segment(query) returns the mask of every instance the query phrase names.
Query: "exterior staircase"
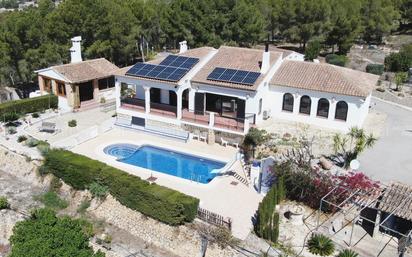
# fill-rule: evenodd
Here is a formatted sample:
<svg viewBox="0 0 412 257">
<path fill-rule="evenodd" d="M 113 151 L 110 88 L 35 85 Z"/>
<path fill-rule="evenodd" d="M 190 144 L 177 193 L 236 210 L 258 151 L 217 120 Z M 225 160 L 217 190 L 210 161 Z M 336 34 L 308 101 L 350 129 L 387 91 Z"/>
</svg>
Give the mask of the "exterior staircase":
<svg viewBox="0 0 412 257">
<path fill-rule="evenodd" d="M 85 101 L 81 102 L 81 104 L 80 108 L 77 109 L 77 111 L 85 111 L 97 108 L 101 105 L 100 104 L 94 100 L 87 100 L 89 101 Z"/>
<path fill-rule="evenodd" d="M 246 180 L 248 179 L 246 179 L 237 173 L 235 171 L 233 174 L 233 177 L 239 181 L 240 182 L 248 187 L 249 187 L 249 182 Z"/>
</svg>

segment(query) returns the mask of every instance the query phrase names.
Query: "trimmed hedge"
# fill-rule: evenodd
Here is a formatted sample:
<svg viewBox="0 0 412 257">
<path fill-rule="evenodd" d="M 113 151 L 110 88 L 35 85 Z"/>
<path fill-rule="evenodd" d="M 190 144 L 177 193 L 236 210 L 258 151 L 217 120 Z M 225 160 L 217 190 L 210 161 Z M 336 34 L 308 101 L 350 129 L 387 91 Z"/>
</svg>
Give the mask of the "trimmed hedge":
<svg viewBox="0 0 412 257">
<path fill-rule="evenodd" d="M 377 75 L 382 75 L 384 71 L 384 65 L 380 64 L 368 64 L 366 67 L 366 72 Z"/>
<path fill-rule="evenodd" d="M 88 188 L 91 184 L 95 182 L 107 187 L 110 193 L 122 204 L 130 208 L 167 224 L 172 225 L 177 225 L 193 221 L 196 217 L 199 201 L 198 199 L 168 188 L 155 184 L 151 184 L 144 180 L 98 161 L 64 150 L 50 149 L 45 155 L 45 160 L 42 168 L 42 172 L 51 173 L 76 189 L 81 190 Z"/>
<path fill-rule="evenodd" d="M 348 58 L 344 55 L 328 54 L 325 58 L 325 59 L 327 63 L 335 65 L 344 67 L 346 64 L 348 60 Z"/>
<path fill-rule="evenodd" d="M 21 114 L 32 113 L 42 111 L 50 108 L 54 109 L 58 107 L 58 100 L 57 96 L 53 95 L 46 95 L 42 96 L 33 98 L 29 98 L 18 100 L 6 102 L 0 105 L 0 116 L 3 116 L 4 114 L 8 115 L 11 113 L 16 113 Z"/>
</svg>

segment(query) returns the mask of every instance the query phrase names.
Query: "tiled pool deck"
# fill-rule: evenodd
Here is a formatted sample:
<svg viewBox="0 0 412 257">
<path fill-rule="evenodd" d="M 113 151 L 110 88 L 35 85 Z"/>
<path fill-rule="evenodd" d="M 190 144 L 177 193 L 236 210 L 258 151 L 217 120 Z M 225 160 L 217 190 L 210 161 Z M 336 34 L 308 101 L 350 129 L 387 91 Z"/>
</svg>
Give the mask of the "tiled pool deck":
<svg viewBox="0 0 412 257">
<path fill-rule="evenodd" d="M 231 186 L 231 182 L 236 181 L 234 177 L 225 175 L 216 177 L 209 184 L 203 184 L 161 173 L 119 162 L 112 156 L 107 155 L 102 151 L 106 146 L 117 143 L 146 144 L 162 147 L 221 161 L 229 162 L 235 159 L 237 149 L 233 147 L 224 147 L 217 144 L 211 145 L 201 142 L 192 140 L 187 143 L 176 141 L 137 131 L 119 128 L 115 128 L 107 132 L 72 149 L 72 151 L 106 163 L 147 180 L 151 176 L 157 177 L 155 183 L 171 188 L 200 199 L 200 207 L 219 214 L 225 217 L 230 217 L 233 221 L 233 235 L 244 240 L 252 229 L 252 218 L 262 197 L 252 189 L 240 183 Z M 229 169 L 244 176 L 243 170 L 241 165 L 238 161 Z"/>
</svg>

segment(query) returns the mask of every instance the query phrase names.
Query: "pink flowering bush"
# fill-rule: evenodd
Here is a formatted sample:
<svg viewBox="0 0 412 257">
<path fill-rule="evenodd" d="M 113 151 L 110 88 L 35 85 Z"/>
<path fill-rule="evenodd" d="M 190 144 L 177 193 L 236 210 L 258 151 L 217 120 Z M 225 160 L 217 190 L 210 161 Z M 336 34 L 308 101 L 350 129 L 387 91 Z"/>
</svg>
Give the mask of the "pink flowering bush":
<svg viewBox="0 0 412 257">
<path fill-rule="evenodd" d="M 367 192 L 375 189 L 379 189 L 379 183 L 372 180 L 362 172 L 349 172 L 345 175 L 337 176 L 332 175 L 326 172 L 311 169 L 309 166 L 305 167 L 300 167 L 290 162 L 286 162 L 276 166 L 275 169 L 276 176 L 283 176 L 285 181 L 286 197 L 291 200 L 299 201 L 314 209 L 318 209 L 322 198 L 338 185 L 341 185 L 336 188 L 335 192 L 329 195 L 326 200 L 337 205 L 338 205 L 350 196 L 353 191 L 357 189 Z M 336 210 L 334 206 L 323 202 L 322 211 L 329 212 Z"/>
</svg>

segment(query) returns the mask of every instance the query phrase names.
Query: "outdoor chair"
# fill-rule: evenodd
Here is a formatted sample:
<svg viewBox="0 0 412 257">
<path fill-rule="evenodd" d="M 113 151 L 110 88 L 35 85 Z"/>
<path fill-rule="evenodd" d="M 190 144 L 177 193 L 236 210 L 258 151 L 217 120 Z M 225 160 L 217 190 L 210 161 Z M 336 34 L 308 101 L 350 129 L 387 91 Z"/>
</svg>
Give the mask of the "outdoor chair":
<svg viewBox="0 0 412 257">
<path fill-rule="evenodd" d="M 220 137 L 221 145 L 226 147 L 228 143 L 229 142 L 222 137 Z"/>
<path fill-rule="evenodd" d="M 200 131 L 198 130 L 194 130 L 194 132 L 192 134 L 192 139 L 195 139 L 200 140 Z"/>
<path fill-rule="evenodd" d="M 41 125 L 39 129 L 40 132 L 45 132 L 52 133 L 56 132 L 56 124 L 52 122 L 48 122 L 42 121 Z"/>
<path fill-rule="evenodd" d="M 199 137 L 199 140 L 202 141 L 206 142 L 207 138 L 207 132 L 202 132 Z"/>
<path fill-rule="evenodd" d="M 240 140 L 242 139 L 238 137 L 236 138 L 232 141 L 229 142 L 229 144 L 235 146 L 237 148 L 239 148 L 239 144 L 240 145 L 242 140 Z"/>
</svg>

